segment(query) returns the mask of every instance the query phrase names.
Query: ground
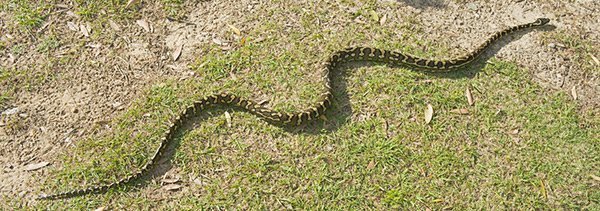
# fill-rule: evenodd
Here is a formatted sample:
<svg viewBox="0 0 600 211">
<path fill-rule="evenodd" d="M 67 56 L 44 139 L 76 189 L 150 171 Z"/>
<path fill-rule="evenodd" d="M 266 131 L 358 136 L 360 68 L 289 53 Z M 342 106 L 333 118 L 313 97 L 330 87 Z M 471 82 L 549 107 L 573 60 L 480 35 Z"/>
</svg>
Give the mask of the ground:
<svg viewBox="0 0 600 211">
<path fill-rule="evenodd" d="M 264 208 L 277 209 L 339 208 L 344 209 L 388 208 L 421 209 L 491 209 L 523 207 L 534 209 L 598 209 L 600 176 L 599 166 L 600 56 L 600 3 L 592 0 L 479 1 L 449 0 L 412 1 L 408 0 L 386 1 L 343 0 L 331 1 L 284 1 L 216 0 L 191 2 L 182 0 L 140 1 L 38 1 L 0 0 L 0 196 L 1 208 L 122 209 Z M 493 44 L 475 64 L 452 74 L 430 74 L 407 68 L 368 63 L 347 64 L 336 73 L 333 108 L 323 119 L 298 128 L 283 128 L 271 125 L 239 109 L 220 107 L 207 110 L 180 131 L 157 168 L 136 182 L 103 193 L 52 201 L 35 200 L 35 196 L 114 182 L 142 167 L 158 145 L 166 124 L 196 99 L 212 93 L 227 91 L 261 102 L 279 111 L 296 111 L 313 104 L 323 90 L 319 66 L 333 51 L 356 45 L 396 50 L 428 58 L 452 58 L 473 50 L 493 33 L 513 25 L 530 22 L 539 17 L 551 18 L 550 26 L 512 34 Z M 428 104 L 434 109 L 432 122 L 424 120 Z M 465 91 L 470 91 L 475 103 L 470 106 Z"/>
</svg>

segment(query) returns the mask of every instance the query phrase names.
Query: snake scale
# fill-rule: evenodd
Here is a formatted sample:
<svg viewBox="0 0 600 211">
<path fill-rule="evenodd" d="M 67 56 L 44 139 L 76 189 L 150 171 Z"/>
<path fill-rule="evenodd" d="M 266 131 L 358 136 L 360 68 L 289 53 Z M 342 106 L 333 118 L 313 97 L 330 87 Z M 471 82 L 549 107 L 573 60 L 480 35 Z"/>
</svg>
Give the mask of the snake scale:
<svg viewBox="0 0 600 211">
<path fill-rule="evenodd" d="M 322 66 L 322 70 L 324 74 L 323 79 L 326 90 L 321 96 L 320 101 L 314 106 L 299 112 L 293 113 L 284 113 L 272 110 L 261 105 L 251 100 L 245 99 L 228 93 L 224 93 L 207 96 L 197 101 L 190 106 L 180 115 L 176 117 L 174 121 L 168 123 L 169 128 L 161 139 L 161 143 L 147 163 L 135 173 L 110 184 L 95 186 L 84 189 L 76 190 L 50 195 L 42 195 L 38 199 L 56 199 L 77 196 L 95 192 L 101 192 L 117 186 L 125 184 L 140 177 L 144 174 L 157 163 L 169 142 L 174 138 L 174 132 L 190 117 L 205 109 L 206 107 L 214 105 L 221 105 L 236 106 L 244 109 L 249 112 L 270 122 L 282 125 L 300 125 L 306 122 L 319 118 L 329 108 L 332 103 L 331 73 L 339 64 L 351 61 L 366 61 L 381 62 L 396 65 L 405 65 L 411 67 L 427 69 L 436 72 L 447 71 L 462 67 L 473 62 L 490 45 L 504 35 L 527 28 L 545 25 L 550 21 L 546 18 L 539 18 L 533 22 L 525 24 L 514 26 L 498 32 L 493 35 L 475 50 L 461 57 L 450 60 L 428 60 L 397 52 L 366 47 L 355 47 L 335 52 Z"/>
</svg>

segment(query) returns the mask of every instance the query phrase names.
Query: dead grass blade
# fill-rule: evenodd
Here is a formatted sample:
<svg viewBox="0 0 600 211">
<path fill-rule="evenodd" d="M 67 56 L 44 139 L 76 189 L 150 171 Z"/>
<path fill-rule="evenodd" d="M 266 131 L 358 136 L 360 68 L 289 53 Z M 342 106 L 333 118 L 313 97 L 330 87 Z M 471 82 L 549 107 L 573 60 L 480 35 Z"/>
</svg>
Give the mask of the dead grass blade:
<svg viewBox="0 0 600 211">
<path fill-rule="evenodd" d="M 461 108 L 463 109 L 454 109 L 450 111 L 451 113 L 463 115 L 467 115 L 469 114 L 469 110 L 467 109 Z"/>
<path fill-rule="evenodd" d="M 474 101 L 472 94 L 472 93 L 469 87 L 468 86 L 465 92 L 465 96 L 467 97 L 468 102 L 470 106 L 473 106 L 475 102 Z"/>
<path fill-rule="evenodd" d="M 239 29 L 232 25 L 228 24 L 227 25 L 232 31 L 235 35 L 240 36 L 241 36 L 241 31 Z"/>
</svg>

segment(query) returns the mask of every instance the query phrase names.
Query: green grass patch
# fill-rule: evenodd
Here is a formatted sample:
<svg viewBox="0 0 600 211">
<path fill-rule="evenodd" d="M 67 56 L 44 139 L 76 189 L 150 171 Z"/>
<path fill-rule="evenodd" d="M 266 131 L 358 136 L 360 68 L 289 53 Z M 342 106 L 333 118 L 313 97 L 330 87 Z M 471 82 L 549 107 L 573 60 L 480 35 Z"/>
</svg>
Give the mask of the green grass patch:
<svg viewBox="0 0 600 211">
<path fill-rule="evenodd" d="M 40 53 L 47 53 L 59 47 L 60 46 L 60 42 L 56 36 L 47 36 L 46 38 L 45 36 L 37 46 L 36 50 Z"/>
<path fill-rule="evenodd" d="M 10 52 L 16 56 L 20 56 L 24 54 L 25 52 L 25 45 L 19 44 L 17 44 L 11 47 Z"/>
<path fill-rule="evenodd" d="M 47 7 L 43 4 L 39 5 L 33 5 L 26 1 L 10 1 L 9 3 L 13 8 L 15 14 L 14 18 L 17 20 L 18 25 L 26 29 L 34 29 L 38 27 L 42 24 L 46 17 L 46 15 L 44 11 Z"/>
<path fill-rule="evenodd" d="M 11 99 L 12 99 L 10 95 L 9 95 L 7 91 L 3 91 L 1 92 L 0 93 L 0 107 L 2 107 Z"/>
<path fill-rule="evenodd" d="M 75 0 L 75 5 L 74 12 L 85 20 L 96 20 L 99 18 L 104 19 L 108 16 L 100 14 L 105 13 L 113 17 L 122 18 L 124 19 L 129 18 L 133 18 L 138 8 L 135 4 L 129 6 L 131 7 L 126 7 L 128 0 L 113 0 L 109 1 L 97 0 Z"/>
<path fill-rule="evenodd" d="M 3 99 L 2 102 L 14 97 L 12 96 L 19 91 L 31 91 L 35 90 L 42 85 L 47 82 L 54 79 L 56 76 L 55 72 L 52 71 L 52 63 L 48 62 L 47 64 L 39 65 L 35 65 L 31 67 L 19 68 L 0 68 L 0 87 L 4 87 L 0 93 L 0 99 Z"/>
<path fill-rule="evenodd" d="M 177 19 L 183 19 L 187 13 L 184 9 L 184 5 L 185 1 L 183 0 L 161 0 L 162 5 L 163 9 L 168 17 L 171 17 Z"/>
</svg>

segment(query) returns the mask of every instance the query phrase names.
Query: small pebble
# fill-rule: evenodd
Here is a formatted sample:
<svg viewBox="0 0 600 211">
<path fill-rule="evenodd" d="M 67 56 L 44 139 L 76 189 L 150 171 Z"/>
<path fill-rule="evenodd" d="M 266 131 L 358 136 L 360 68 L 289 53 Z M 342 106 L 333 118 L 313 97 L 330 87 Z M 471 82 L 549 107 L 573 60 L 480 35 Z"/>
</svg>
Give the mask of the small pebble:
<svg viewBox="0 0 600 211">
<path fill-rule="evenodd" d="M 17 108 L 11 108 L 13 109 L 8 109 L 2 112 L 2 114 L 7 115 L 11 115 L 16 113 L 20 110 Z"/>
<path fill-rule="evenodd" d="M 117 102 L 116 102 L 112 104 L 113 109 L 121 110 L 123 109 L 122 104 L 123 103 Z"/>
<path fill-rule="evenodd" d="M 469 3 L 465 6 L 471 10 L 476 10 L 478 9 L 478 5 L 475 3 Z"/>
</svg>

